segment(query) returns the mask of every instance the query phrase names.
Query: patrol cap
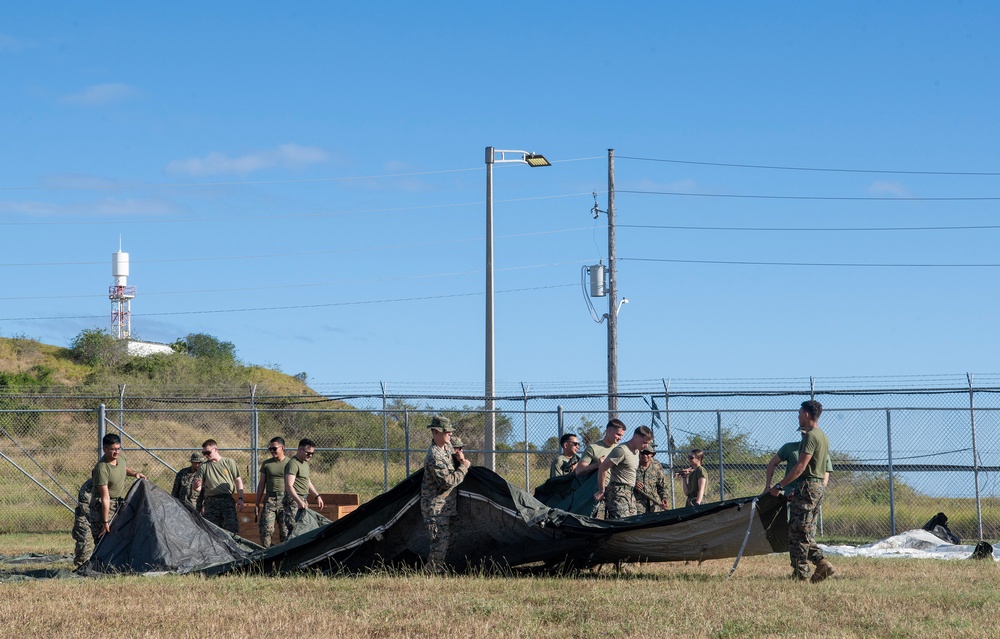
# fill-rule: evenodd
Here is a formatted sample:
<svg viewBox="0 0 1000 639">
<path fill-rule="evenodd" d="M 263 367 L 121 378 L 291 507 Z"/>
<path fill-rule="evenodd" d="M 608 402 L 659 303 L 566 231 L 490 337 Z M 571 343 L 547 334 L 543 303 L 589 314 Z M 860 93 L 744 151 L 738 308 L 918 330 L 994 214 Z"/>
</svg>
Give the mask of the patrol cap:
<svg viewBox="0 0 1000 639">
<path fill-rule="evenodd" d="M 649 442 L 644 450 L 644 452 L 655 455 L 656 452 L 654 442 Z"/>
<path fill-rule="evenodd" d="M 464 448 L 464 445 L 462 441 L 459 437 L 452 437 L 451 442 L 452 446 L 457 449 L 460 448 Z"/>
<path fill-rule="evenodd" d="M 201 453 L 197 452 L 193 453 L 192 453 L 190 457 L 190 461 L 193 463 L 198 462 L 196 463 L 201 463 L 205 460 L 204 459 Z"/>
<path fill-rule="evenodd" d="M 449 433 L 453 432 L 450 420 L 446 417 L 434 416 L 428 426 L 432 430 L 444 433 Z"/>
</svg>

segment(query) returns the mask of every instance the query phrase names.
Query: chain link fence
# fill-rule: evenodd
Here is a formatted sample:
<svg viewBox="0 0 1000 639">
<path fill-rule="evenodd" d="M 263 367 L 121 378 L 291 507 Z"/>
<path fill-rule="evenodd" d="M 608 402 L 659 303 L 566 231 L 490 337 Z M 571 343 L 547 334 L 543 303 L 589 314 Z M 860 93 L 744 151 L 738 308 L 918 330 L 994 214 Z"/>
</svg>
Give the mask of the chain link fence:
<svg viewBox="0 0 1000 639">
<path fill-rule="evenodd" d="M 823 390 L 670 390 L 668 383 L 647 393 L 629 392 L 618 396 L 618 416 L 630 426 L 651 425 L 656 436 L 657 460 L 668 470 L 685 466 L 689 449 L 702 448 L 709 477 L 705 501 L 762 493 L 765 488 L 765 468 L 775 451 L 785 442 L 798 440 L 796 413 L 801 402 L 814 397 L 825 405 L 820 425 L 830 438 L 834 466 L 821 517 L 821 535 L 826 539 L 870 541 L 922 525 L 939 511 L 947 514 L 950 527 L 964 540 L 998 539 L 1000 527 L 1000 388 L 975 388 L 969 387 Z M 483 397 L 464 395 L 388 394 L 383 386 L 378 392 L 335 396 L 259 397 L 249 393 L 224 397 L 127 397 L 123 392 L 107 395 L 0 395 L 0 501 L 7 516 L 0 521 L 0 532 L 70 531 L 78 487 L 86 480 L 100 452 L 99 438 L 102 431 L 121 434 L 126 462 L 167 491 L 176 473 L 207 438 L 218 440 L 223 455 L 237 460 L 247 491 L 255 490 L 260 464 L 268 458 L 267 441 L 280 434 L 291 450 L 306 436 L 318 444 L 312 464 L 314 485 L 323 493 L 358 493 L 362 502 L 376 496 L 421 467 L 431 438 L 426 427 L 434 413 L 449 416 L 474 465 L 485 460 Z M 530 394 L 525 392 L 496 399 L 495 471 L 512 483 L 530 489 L 545 482 L 559 435 L 571 431 L 586 440 L 601 436 L 608 417 L 607 396 L 597 393 Z M 679 480 L 673 480 L 671 501 L 682 506 L 683 493 Z"/>
</svg>

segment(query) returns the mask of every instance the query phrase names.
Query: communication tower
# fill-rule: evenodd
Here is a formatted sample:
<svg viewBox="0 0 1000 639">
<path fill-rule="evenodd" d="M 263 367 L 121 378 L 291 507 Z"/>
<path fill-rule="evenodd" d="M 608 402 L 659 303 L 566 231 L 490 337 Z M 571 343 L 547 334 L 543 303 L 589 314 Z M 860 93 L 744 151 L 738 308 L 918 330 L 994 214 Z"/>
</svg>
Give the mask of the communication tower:
<svg viewBox="0 0 1000 639">
<path fill-rule="evenodd" d="M 135 297 L 136 287 L 127 285 L 127 278 L 129 274 L 129 255 L 121 250 L 121 243 L 119 251 L 112 254 L 112 274 L 115 282 L 109 288 L 109 298 L 111 302 L 111 335 L 116 339 L 130 339 L 130 302 Z"/>
</svg>

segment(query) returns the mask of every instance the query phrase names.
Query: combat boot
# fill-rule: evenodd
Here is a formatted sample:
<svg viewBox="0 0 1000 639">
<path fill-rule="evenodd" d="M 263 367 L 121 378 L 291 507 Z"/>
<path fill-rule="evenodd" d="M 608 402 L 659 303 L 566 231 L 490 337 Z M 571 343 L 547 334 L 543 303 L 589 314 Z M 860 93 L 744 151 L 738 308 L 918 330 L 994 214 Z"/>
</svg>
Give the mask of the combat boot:
<svg viewBox="0 0 1000 639">
<path fill-rule="evenodd" d="M 824 558 L 817 563 L 814 573 L 811 578 L 811 583 L 818 583 L 834 575 L 835 571 L 834 567 Z"/>
</svg>

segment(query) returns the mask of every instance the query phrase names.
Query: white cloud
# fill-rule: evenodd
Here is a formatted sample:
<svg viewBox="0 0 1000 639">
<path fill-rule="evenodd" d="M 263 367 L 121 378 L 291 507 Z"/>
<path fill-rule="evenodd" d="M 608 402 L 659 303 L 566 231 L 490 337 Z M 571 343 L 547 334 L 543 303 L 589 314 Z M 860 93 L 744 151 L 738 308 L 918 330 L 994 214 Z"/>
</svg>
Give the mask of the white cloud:
<svg viewBox="0 0 1000 639">
<path fill-rule="evenodd" d="M 86 106 L 99 106 L 121 101 L 131 98 L 138 94 L 137 90 L 125 83 L 109 83 L 89 86 L 77 93 L 64 96 L 59 101 L 63 103 Z"/>
<path fill-rule="evenodd" d="M 896 182 L 875 181 L 868 189 L 870 194 L 876 196 L 891 196 L 899 198 L 912 198 L 913 194 L 910 190 L 901 184 Z"/>
<path fill-rule="evenodd" d="M 243 175 L 274 167 L 293 169 L 299 169 L 329 161 L 329 155 L 323 150 L 316 147 L 308 147 L 292 144 L 283 144 L 272 150 L 261 151 L 237 157 L 231 157 L 219 152 L 213 152 L 204 157 L 170 161 L 167 167 L 168 172 L 174 173 L 204 176 L 210 175 L 231 174 Z"/>
<path fill-rule="evenodd" d="M 0 34 L 0 50 L 17 51 L 24 48 L 24 44 L 19 40 L 11 36 L 4 34 Z"/>
<path fill-rule="evenodd" d="M 37 201 L 12 201 L 0 202 L 0 213 L 22 215 L 38 218 L 67 217 L 90 217 L 94 216 L 123 217 L 160 216 L 174 213 L 174 207 L 164 201 L 152 199 L 126 199 L 105 198 L 88 202 L 66 204 Z"/>
</svg>

